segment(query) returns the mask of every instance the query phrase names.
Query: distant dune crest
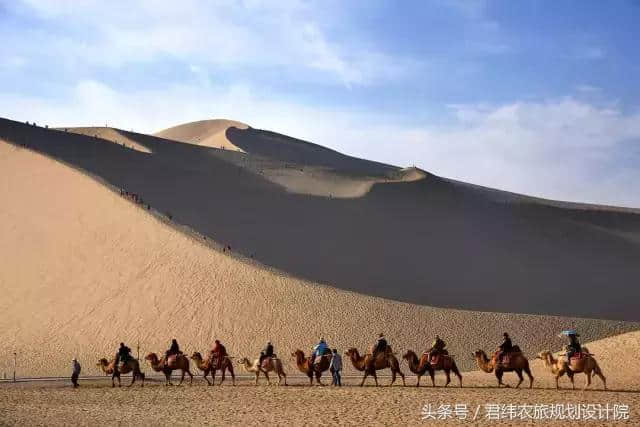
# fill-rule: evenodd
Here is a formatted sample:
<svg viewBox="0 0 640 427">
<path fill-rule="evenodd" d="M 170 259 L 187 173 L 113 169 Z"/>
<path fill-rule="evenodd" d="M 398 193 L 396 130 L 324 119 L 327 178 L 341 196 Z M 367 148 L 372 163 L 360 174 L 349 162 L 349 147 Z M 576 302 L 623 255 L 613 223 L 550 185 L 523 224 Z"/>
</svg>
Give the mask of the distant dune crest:
<svg viewBox="0 0 640 427">
<path fill-rule="evenodd" d="M 211 119 L 186 123 L 165 129 L 154 134 L 154 136 L 197 145 L 229 150 L 244 152 L 241 148 L 233 144 L 226 136 L 226 132 L 231 126 L 240 129 L 246 129 L 250 127 L 247 124 L 232 120 L 220 119 Z"/>
</svg>

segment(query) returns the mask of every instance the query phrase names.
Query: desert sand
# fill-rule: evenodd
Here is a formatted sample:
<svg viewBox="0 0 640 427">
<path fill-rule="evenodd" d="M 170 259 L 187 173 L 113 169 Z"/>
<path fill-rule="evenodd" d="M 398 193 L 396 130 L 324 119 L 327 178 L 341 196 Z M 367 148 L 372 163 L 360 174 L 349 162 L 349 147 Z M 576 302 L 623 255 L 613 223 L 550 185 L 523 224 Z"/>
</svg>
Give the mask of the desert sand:
<svg viewBox="0 0 640 427">
<path fill-rule="evenodd" d="M 226 131 L 232 127 L 239 129 L 247 129 L 249 125 L 231 120 L 217 119 L 215 120 L 206 120 L 184 124 L 173 127 L 158 132 L 153 135 L 163 138 L 203 146 L 242 152 L 245 152 L 226 137 Z"/>
<path fill-rule="evenodd" d="M 556 203 L 458 183 L 419 170 L 409 170 L 346 156 L 320 146 L 263 130 L 228 127 L 225 136 L 245 153 L 199 146 L 123 131 L 117 131 L 148 148 L 152 154 L 130 150 L 109 141 L 0 120 L 0 135 L 9 142 L 25 145 L 93 175 L 105 183 L 140 195 L 156 210 L 221 245 L 230 245 L 235 253 L 288 274 L 346 290 L 414 304 L 475 310 L 560 315 L 622 320 L 640 320 L 636 302 L 640 294 L 636 278 L 640 276 L 640 215 L 637 210 Z M 315 194 L 334 187 L 342 189 L 342 197 Z M 415 178 L 416 173 L 422 178 L 406 182 L 403 177 Z M 571 302 L 559 295 L 570 292 Z"/>
<path fill-rule="evenodd" d="M 140 388 L 112 390 L 108 381 L 87 380 L 74 392 L 66 382 L 0 383 L 0 421 L 10 425 L 96 424 L 116 421 L 125 424 L 277 423 L 306 424 L 329 422 L 377 424 L 418 424 L 423 405 L 464 403 L 473 409 L 486 403 L 523 404 L 582 403 L 631 405 L 631 424 L 637 424 L 640 389 L 640 327 L 635 303 L 638 239 L 638 213 L 634 210 L 550 202 L 449 181 L 416 169 L 403 169 L 352 158 L 308 143 L 264 131 L 226 127 L 224 133 L 241 150 L 217 149 L 107 128 L 96 138 L 93 128 L 71 131 L 49 130 L 3 120 L 0 125 L 0 260 L 0 343 L 0 375 L 11 377 L 15 350 L 18 377 L 68 376 L 72 356 L 80 359 L 84 375 L 99 375 L 96 359 L 113 355 L 122 340 L 138 354 L 165 351 L 171 338 L 177 338 L 185 352 L 206 351 L 216 337 L 223 341 L 232 357 L 255 357 L 267 339 L 273 341 L 294 387 L 253 387 L 245 376 L 236 387 L 207 387 L 199 378 L 194 385 L 165 389 L 157 379 Z M 384 332 L 397 352 L 424 350 L 436 332 L 445 339 L 464 375 L 464 389 L 352 387 L 360 378 L 345 357 L 346 388 L 304 387 L 289 354 L 298 347 L 308 352 L 321 335 L 342 352 L 349 347 L 368 348 L 379 332 Z M 565 342 L 556 335 L 565 328 L 578 328 L 608 378 L 609 393 L 594 378 L 593 391 L 554 390 L 552 377 L 538 361 L 532 361 L 535 390 L 497 389 L 494 375 L 477 372 L 470 353 L 476 349 L 493 350 L 506 330 L 532 360 L 541 349 L 559 350 Z M 414 278 L 439 267 L 435 249 L 449 256 L 457 241 L 456 271 L 450 262 L 443 267 L 458 281 L 437 283 L 422 278 L 416 291 Z M 341 198 L 318 196 L 308 185 L 344 187 L 347 179 L 372 182 L 360 196 L 345 190 Z M 498 283 L 520 272 L 511 294 L 473 270 L 485 261 Z M 536 264 L 544 247 L 549 265 L 539 264 L 542 271 L 529 278 L 530 260 L 521 258 L 523 246 Z M 424 291 L 433 305 L 446 299 L 468 310 L 433 307 L 422 296 Z M 507 311 L 570 313 L 575 317 L 513 313 Z M 133 203 L 120 189 L 140 194 L 145 203 Z M 294 173 L 304 160 L 301 175 L 312 171 L 299 186 Z M 401 367 L 410 386 L 416 383 L 403 360 Z M 499 251 L 486 240 L 511 241 Z M 268 142 L 274 139 L 286 149 L 274 149 Z M 515 374 L 505 374 L 506 383 L 515 384 Z M 572 304 L 560 297 L 572 291 Z M 568 249 L 574 260 L 562 256 Z M 381 227 L 390 217 L 398 220 Z"/>
<path fill-rule="evenodd" d="M 367 348 L 382 330 L 397 349 L 423 350 L 436 332 L 445 338 L 463 370 L 474 366 L 468 354 L 478 347 L 490 351 L 498 344 L 503 331 L 508 330 L 531 357 L 544 348 L 558 349 L 564 342 L 555 335 L 567 326 L 579 329 L 587 341 L 638 329 L 638 323 L 561 317 L 442 309 L 366 296 L 296 278 L 218 249 L 215 244 L 188 233 L 80 172 L 30 150 L 1 143 L 0 168 L 4 173 L 0 196 L 5 203 L 0 216 L 0 257 L 3 261 L 0 339 L 5 343 L 0 354 L 0 372 L 11 372 L 13 348 L 19 353 L 18 376 L 46 376 L 67 374 L 70 359 L 75 355 L 84 362 L 86 374 L 98 374 L 94 360 L 112 355 L 120 341 L 126 341 L 135 351 L 139 342 L 140 354 L 167 349 L 169 338 L 176 337 L 186 351 L 206 351 L 215 337 L 223 340 L 232 356 L 255 356 L 267 340 L 273 340 L 277 351 L 287 356 L 297 347 L 308 351 L 321 335 L 342 351 L 349 347 Z M 287 371 L 295 371 L 288 356 Z"/>
</svg>

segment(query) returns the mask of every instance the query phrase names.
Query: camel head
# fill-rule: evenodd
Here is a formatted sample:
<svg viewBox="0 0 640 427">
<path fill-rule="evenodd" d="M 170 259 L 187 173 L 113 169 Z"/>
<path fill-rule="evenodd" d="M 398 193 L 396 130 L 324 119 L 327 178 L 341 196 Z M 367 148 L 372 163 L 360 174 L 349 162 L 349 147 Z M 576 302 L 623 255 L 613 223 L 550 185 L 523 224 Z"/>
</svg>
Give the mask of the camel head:
<svg viewBox="0 0 640 427">
<path fill-rule="evenodd" d="M 159 360 L 158 359 L 158 355 L 157 357 L 156 353 L 150 353 L 145 356 L 145 360 L 149 361 L 153 364 L 157 364 Z"/>
<path fill-rule="evenodd" d="M 487 362 L 488 360 L 488 358 L 486 354 L 483 350 L 479 349 L 472 354 L 473 359 L 479 360 L 477 359 Z"/>
<path fill-rule="evenodd" d="M 244 357 L 238 361 L 238 363 L 239 365 L 250 366 L 250 362 L 248 358 Z"/>
<path fill-rule="evenodd" d="M 108 366 L 109 362 L 105 358 L 101 358 L 96 365 L 96 366 L 100 367 L 104 367 Z"/>
<path fill-rule="evenodd" d="M 538 359 L 544 360 L 548 360 L 548 359 L 551 354 L 552 353 L 548 350 L 544 350 L 546 351 L 539 352 L 536 357 Z"/>
<path fill-rule="evenodd" d="M 302 350 L 298 349 L 295 352 L 291 353 L 291 357 L 295 358 L 297 360 L 295 361 L 303 360 L 305 357 L 304 353 Z"/>
<path fill-rule="evenodd" d="M 352 359 L 358 359 L 360 356 L 358 351 L 355 347 L 351 347 L 353 348 L 349 348 L 346 352 L 345 350 L 345 355 Z"/>
<path fill-rule="evenodd" d="M 409 361 L 412 359 L 417 358 L 417 357 L 416 353 L 411 350 L 409 350 L 402 356 L 405 360 Z"/>
<path fill-rule="evenodd" d="M 199 352 L 195 352 L 190 356 L 190 360 L 191 359 L 195 361 L 202 361 L 202 356 Z"/>
</svg>

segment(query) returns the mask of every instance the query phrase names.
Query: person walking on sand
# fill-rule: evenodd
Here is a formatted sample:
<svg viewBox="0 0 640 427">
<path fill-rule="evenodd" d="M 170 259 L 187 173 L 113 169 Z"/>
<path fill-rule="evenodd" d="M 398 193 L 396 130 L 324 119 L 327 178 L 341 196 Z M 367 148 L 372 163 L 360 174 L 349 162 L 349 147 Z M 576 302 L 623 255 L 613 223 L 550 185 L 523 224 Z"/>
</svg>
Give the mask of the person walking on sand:
<svg viewBox="0 0 640 427">
<path fill-rule="evenodd" d="M 341 380 L 342 360 L 341 355 L 337 351 L 337 349 L 333 349 L 332 357 L 330 364 L 330 370 L 332 374 L 333 378 L 333 385 L 342 387 Z"/>
<path fill-rule="evenodd" d="M 73 385 L 74 389 L 75 388 L 79 387 L 78 380 L 81 370 L 81 366 L 75 357 L 72 360 L 72 372 L 71 381 Z"/>
</svg>

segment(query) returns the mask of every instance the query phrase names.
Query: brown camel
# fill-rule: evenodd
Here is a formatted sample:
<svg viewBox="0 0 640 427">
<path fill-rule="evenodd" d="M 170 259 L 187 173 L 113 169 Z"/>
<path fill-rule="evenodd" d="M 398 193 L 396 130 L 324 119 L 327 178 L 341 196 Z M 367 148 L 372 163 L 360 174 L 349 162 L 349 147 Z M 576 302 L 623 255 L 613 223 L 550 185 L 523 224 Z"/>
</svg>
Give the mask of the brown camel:
<svg viewBox="0 0 640 427">
<path fill-rule="evenodd" d="M 224 382 L 227 369 L 232 377 L 233 384 L 235 387 L 235 376 L 230 358 L 226 356 L 220 361 L 216 360 L 212 360 L 211 352 L 208 359 L 205 362 L 199 352 L 194 352 L 190 358 L 193 360 L 199 370 L 203 371 L 203 376 L 209 385 L 215 385 L 215 375 L 217 370 L 222 370 L 222 376 L 220 386 Z M 207 376 L 210 372 L 212 377 L 212 383 L 208 380 Z"/>
<path fill-rule="evenodd" d="M 567 370 L 567 362 L 563 359 L 555 359 L 550 351 L 544 351 L 538 354 L 537 358 L 542 360 L 545 366 L 550 369 L 551 373 L 555 375 L 556 387 L 559 390 L 559 378 L 566 373 L 572 383 L 572 387 L 575 391 L 574 374 L 583 372 L 586 376 L 586 381 L 583 390 L 590 387 L 592 374 L 596 375 L 603 381 L 604 390 L 607 390 L 606 380 L 598 364 L 586 347 L 582 347 L 582 353 L 585 355 L 579 359 L 573 359 Z"/>
<path fill-rule="evenodd" d="M 316 361 L 312 366 L 311 361 L 311 357 L 305 357 L 304 352 L 298 349 L 290 355 L 295 359 L 296 367 L 310 379 L 310 385 L 313 385 L 314 374 L 318 385 L 325 386 L 321 381 L 321 377 L 323 372 L 328 370 L 331 362 L 331 350 L 327 348 L 324 352 L 324 354 L 316 357 Z"/>
<path fill-rule="evenodd" d="M 282 363 L 280 359 L 273 357 L 268 357 L 264 359 L 262 365 L 259 364 L 259 359 L 255 359 L 253 363 L 250 362 L 248 358 L 244 357 L 238 363 L 243 366 L 246 371 L 255 374 L 255 385 L 258 385 L 259 376 L 261 372 L 264 374 L 267 380 L 268 384 L 270 384 L 270 379 L 268 373 L 269 372 L 275 371 L 278 376 L 278 385 L 280 385 L 283 378 L 284 378 L 284 385 L 287 385 L 286 375 L 283 369 Z"/>
<path fill-rule="evenodd" d="M 182 385 L 186 372 L 190 377 L 190 384 L 193 384 L 193 376 L 189 368 L 189 359 L 183 354 L 176 355 L 175 357 L 170 357 L 168 366 L 165 366 L 165 357 L 158 359 L 157 353 L 149 353 L 145 358 L 145 360 L 149 361 L 153 370 L 157 372 L 164 372 L 166 379 L 165 385 L 173 385 L 171 382 L 171 375 L 173 370 L 181 370 L 182 372 L 181 379 L 179 385 Z"/>
<path fill-rule="evenodd" d="M 475 359 L 479 368 L 485 372 L 490 373 L 495 371 L 495 375 L 498 381 L 498 385 L 501 386 L 509 387 L 509 385 L 502 383 L 503 372 L 510 372 L 514 371 L 518 375 L 519 381 L 515 388 L 518 388 L 523 381 L 522 371 L 523 371 L 528 375 L 530 383 L 529 388 L 532 388 L 534 378 L 531 373 L 528 360 L 526 358 L 517 346 L 513 346 L 516 351 L 511 352 L 507 365 L 498 361 L 499 352 L 495 352 L 491 360 L 489 360 L 486 354 L 483 350 L 478 350 L 472 355 Z"/>
<path fill-rule="evenodd" d="M 216 381 L 216 371 L 222 371 L 222 377 L 220 380 L 220 386 L 224 381 L 226 372 L 229 371 L 233 385 L 236 385 L 236 377 L 233 371 L 233 366 L 229 357 L 225 356 L 222 361 L 213 361 L 210 354 L 206 361 L 202 359 L 202 355 L 197 351 L 191 355 L 190 359 L 193 360 L 197 368 L 201 370 L 204 374 L 204 378 L 209 385 L 215 385 Z M 207 377 L 211 372 L 211 382 Z"/>
<path fill-rule="evenodd" d="M 445 388 L 451 383 L 450 374 L 451 370 L 458 377 L 460 386 L 462 388 L 462 377 L 451 355 L 445 354 L 439 354 L 436 364 L 432 364 L 429 360 L 429 354 L 424 352 L 419 360 L 416 353 L 409 349 L 402 357 L 408 362 L 409 368 L 413 373 L 417 375 L 417 382 L 416 386 L 419 387 L 421 376 L 428 372 L 432 382 L 432 384 L 435 388 L 435 382 L 434 375 L 436 370 L 444 370 L 446 377 L 446 381 Z"/>
<path fill-rule="evenodd" d="M 112 375 L 112 387 L 115 387 L 114 378 L 117 378 L 119 388 L 121 385 L 120 376 L 123 374 L 132 373 L 132 380 L 128 387 L 133 385 L 138 376 L 142 382 L 141 386 L 144 386 L 145 375 L 141 372 L 138 360 L 132 358 L 125 362 L 121 362 L 116 367 L 115 358 L 111 361 L 110 363 L 104 358 L 100 359 L 97 364 L 103 371 L 106 375 Z"/>
<path fill-rule="evenodd" d="M 391 347 L 387 347 L 387 351 L 383 354 L 378 354 L 374 360 L 372 355 L 368 354 L 361 356 L 356 348 L 351 348 L 344 353 L 350 358 L 353 365 L 357 370 L 365 372 L 360 386 L 363 386 L 367 376 L 371 375 L 374 378 L 376 386 L 378 386 L 376 371 L 382 369 L 391 368 L 392 378 L 389 387 L 393 385 L 396 379 L 396 375 L 398 374 L 402 377 L 403 386 L 406 386 L 404 374 L 400 371 L 399 362 L 393 353 Z"/>
</svg>

